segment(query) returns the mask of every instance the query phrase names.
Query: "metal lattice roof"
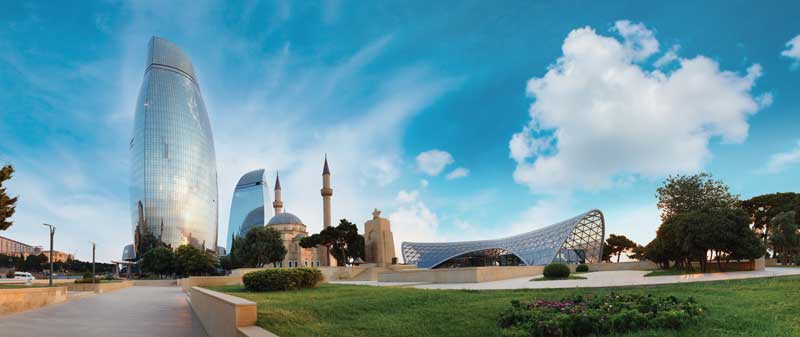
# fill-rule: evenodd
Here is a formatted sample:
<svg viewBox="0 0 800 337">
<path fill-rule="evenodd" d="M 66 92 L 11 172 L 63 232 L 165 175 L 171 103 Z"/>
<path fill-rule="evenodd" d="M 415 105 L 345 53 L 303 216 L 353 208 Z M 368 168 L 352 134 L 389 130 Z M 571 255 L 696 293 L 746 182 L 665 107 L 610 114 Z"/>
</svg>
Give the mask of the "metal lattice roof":
<svg viewBox="0 0 800 337">
<path fill-rule="evenodd" d="M 424 243 L 402 242 L 402 253 L 406 264 L 415 264 L 420 268 L 434 268 L 454 257 L 471 252 L 493 249 L 503 249 L 517 256 L 527 265 L 544 265 L 554 262 L 579 263 L 592 263 L 601 261 L 602 248 L 604 237 L 604 217 L 600 210 L 594 209 L 574 217 L 537 230 L 501 239 L 443 243 Z"/>
</svg>

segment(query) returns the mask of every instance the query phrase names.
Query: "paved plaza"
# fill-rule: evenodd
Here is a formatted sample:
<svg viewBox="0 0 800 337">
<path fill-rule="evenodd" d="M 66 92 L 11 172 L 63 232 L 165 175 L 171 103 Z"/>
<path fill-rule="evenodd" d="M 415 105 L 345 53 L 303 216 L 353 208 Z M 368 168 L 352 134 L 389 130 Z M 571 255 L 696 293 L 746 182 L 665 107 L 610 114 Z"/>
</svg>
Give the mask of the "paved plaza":
<svg viewBox="0 0 800 337">
<path fill-rule="evenodd" d="M 185 295 L 179 287 L 140 287 L 136 286 L 98 295 L 83 295 L 65 302 L 7 316 L 0 317 L 0 335 L 7 337 L 47 336 L 52 337 L 60 336 L 71 337 L 75 336 L 88 337 L 98 336 L 107 337 L 147 336 L 184 337 L 203 337 L 207 336 L 199 321 L 194 318 Z"/>
<path fill-rule="evenodd" d="M 458 289 L 481 290 L 516 289 L 574 288 L 610 287 L 619 286 L 653 285 L 679 283 L 716 281 L 794 275 L 800 275 L 800 268 L 767 268 L 763 271 L 752 271 L 664 276 L 644 277 L 647 271 L 609 271 L 580 274 L 586 280 L 565 280 L 543 281 L 538 282 L 529 280 L 542 275 L 536 275 L 497 281 L 478 283 L 443 283 L 439 284 L 429 283 L 397 282 L 358 281 L 336 281 L 330 283 L 341 284 L 355 284 L 360 285 L 410 287 L 425 289 Z"/>
</svg>

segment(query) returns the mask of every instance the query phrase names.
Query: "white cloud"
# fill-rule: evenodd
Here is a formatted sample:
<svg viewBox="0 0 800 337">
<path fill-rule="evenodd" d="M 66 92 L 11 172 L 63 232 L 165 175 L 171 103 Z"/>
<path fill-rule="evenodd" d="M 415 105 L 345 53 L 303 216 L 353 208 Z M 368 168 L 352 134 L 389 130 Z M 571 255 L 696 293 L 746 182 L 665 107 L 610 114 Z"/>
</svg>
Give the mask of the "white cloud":
<svg viewBox="0 0 800 337">
<path fill-rule="evenodd" d="M 530 79 L 526 92 L 536 100 L 530 107 L 531 121 L 518 133 L 513 135 L 509 144 L 510 156 L 518 163 L 513 176 L 516 182 L 528 185 L 533 191 L 546 192 L 577 188 L 592 189 L 607 188 L 620 177 L 633 175 L 654 177 L 672 173 L 698 171 L 711 156 L 708 145 L 712 138 L 719 137 L 725 143 L 740 143 L 746 139 L 749 127 L 747 119 L 769 100 L 754 98 L 750 92 L 761 73 L 761 66 L 753 64 L 744 75 L 722 70 L 715 61 L 703 56 L 680 60 L 680 65 L 672 72 L 646 71 L 632 61 L 629 48 L 615 38 L 599 35 L 592 28 L 586 27 L 571 31 L 562 45 L 563 54 L 543 77 Z M 619 24 L 617 30 L 644 41 L 649 36 L 641 25 L 631 29 L 630 24 Z M 645 42 L 641 50 L 654 51 L 653 42 Z"/>
<path fill-rule="evenodd" d="M 647 29 L 644 24 L 640 23 L 634 24 L 627 20 L 621 20 L 616 22 L 612 30 L 617 32 L 623 37 L 625 54 L 630 57 L 634 61 L 642 61 L 659 51 L 659 42 L 655 39 L 654 34 L 651 30 Z"/>
<path fill-rule="evenodd" d="M 401 249 L 401 243 L 405 241 L 416 242 L 421 242 L 434 241 L 441 238 L 437 235 L 437 231 L 439 224 L 439 217 L 432 211 L 427 206 L 419 197 L 418 191 L 412 191 L 408 192 L 403 190 L 397 194 L 396 200 L 398 207 L 387 217 L 391 222 L 395 243 L 396 256 L 402 256 Z"/>
<path fill-rule="evenodd" d="M 781 52 L 781 55 L 790 58 L 794 60 L 793 68 L 796 68 L 800 59 L 800 36 L 799 34 L 786 43 L 787 49 Z"/>
<path fill-rule="evenodd" d="M 674 45 L 657 60 L 654 62 L 654 66 L 660 68 L 672 63 L 674 61 L 678 60 L 678 55 L 677 53 L 680 48 L 680 45 Z"/>
<path fill-rule="evenodd" d="M 420 186 L 424 188 L 427 188 L 429 185 L 429 181 L 427 179 L 424 179 L 420 180 Z"/>
<path fill-rule="evenodd" d="M 437 176 L 443 171 L 446 166 L 454 162 L 452 155 L 448 152 L 435 149 L 427 151 L 421 153 L 416 157 L 416 161 L 418 169 L 430 176 Z"/>
<path fill-rule="evenodd" d="M 452 180 L 461 178 L 469 176 L 470 170 L 462 167 L 458 167 L 446 175 L 446 179 L 448 180 Z"/>
<path fill-rule="evenodd" d="M 769 173 L 778 173 L 784 171 L 788 167 L 793 165 L 800 164 L 800 141 L 799 141 L 796 148 L 792 150 L 785 152 L 773 154 L 770 158 L 763 170 Z"/>
</svg>

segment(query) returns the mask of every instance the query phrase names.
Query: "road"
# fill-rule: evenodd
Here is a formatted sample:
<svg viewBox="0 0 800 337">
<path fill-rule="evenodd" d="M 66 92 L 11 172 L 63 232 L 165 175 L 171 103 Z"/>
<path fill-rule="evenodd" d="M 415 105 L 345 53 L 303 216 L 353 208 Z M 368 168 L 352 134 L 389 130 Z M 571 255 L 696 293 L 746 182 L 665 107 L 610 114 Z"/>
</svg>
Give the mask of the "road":
<svg viewBox="0 0 800 337">
<path fill-rule="evenodd" d="M 8 316 L 0 317 L 0 336 L 9 337 L 51 336 L 78 337 L 104 337 L 153 336 L 176 337 L 207 337 L 205 331 L 192 313 L 185 296 L 178 287 L 140 287 L 136 286 L 98 295 L 93 295 Z"/>
</svg>

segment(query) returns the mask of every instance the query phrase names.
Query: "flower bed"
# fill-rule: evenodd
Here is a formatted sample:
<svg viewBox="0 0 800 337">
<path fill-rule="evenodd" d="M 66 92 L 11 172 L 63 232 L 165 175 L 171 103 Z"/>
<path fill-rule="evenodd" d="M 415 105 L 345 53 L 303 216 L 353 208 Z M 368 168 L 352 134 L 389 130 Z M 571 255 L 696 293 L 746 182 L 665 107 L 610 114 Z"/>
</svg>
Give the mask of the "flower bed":
<svg viewBox="0 0 800 337">
<path fill-rule="evenodd" d="M 502 313 L 498 321 L 500 327 L 510 329 L 523 335 L 534 336 L 576 336 L 599 335 L 651 329 L 669 329 L 678 330 L 694 322 L 703 315 L 703 310 L 691 297 L 686 300 L 681 300 L 673 296 L 662 297 L 635 295 L 617 295 L 612 293 L 604 296 L 588 297 L 577 296 L 556 301 L 537 300 L 528 302 L 513 300 L 511 308 Z"/>
</svg>

